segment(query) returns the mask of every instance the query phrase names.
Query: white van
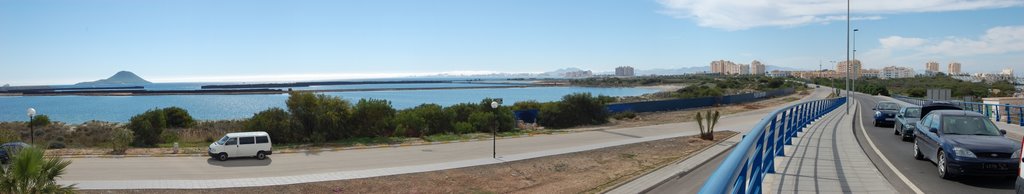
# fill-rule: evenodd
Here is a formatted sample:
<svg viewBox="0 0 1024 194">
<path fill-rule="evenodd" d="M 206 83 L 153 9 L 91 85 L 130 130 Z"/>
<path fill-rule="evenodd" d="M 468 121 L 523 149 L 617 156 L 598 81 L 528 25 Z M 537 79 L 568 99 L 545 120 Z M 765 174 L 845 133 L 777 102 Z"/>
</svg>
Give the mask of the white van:
<svg viewBox="0 0 1024 194">
<path fill-rule="evenodd" d="M 213 158 L 223 161 L 227 160 L 230 157 L 251 157 L 255 156 L 257 159 L 262 160 L 272 153 L 272 144 L 268 133 L 264 132 L 241 132 L 237 133 L 229 133 L 209 146 L 208 153 Z"/>
</svg>

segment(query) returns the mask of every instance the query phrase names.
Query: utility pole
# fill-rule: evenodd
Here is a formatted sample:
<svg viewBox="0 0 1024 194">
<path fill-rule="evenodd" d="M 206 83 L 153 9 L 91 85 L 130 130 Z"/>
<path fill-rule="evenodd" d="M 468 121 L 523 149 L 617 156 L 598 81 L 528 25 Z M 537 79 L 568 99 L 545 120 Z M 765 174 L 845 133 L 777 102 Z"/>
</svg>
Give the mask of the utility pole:
<svg viewBox="0 0 1024 194">
<path fill-rule="evenodd" d="M 846 114 L 849 115 L 851 107 L 850 104 L 851 99 L 850 84 L 851 86 L 850 79 L 851 70 L 850 55 L 850 0 L 847 0 L 847 23 L 846 36 L 847 34 L 846 40 L 847 44 L 846 45 L 846 85 L 847 101 L 846 105 L 847 109 Z"/>
</svg>

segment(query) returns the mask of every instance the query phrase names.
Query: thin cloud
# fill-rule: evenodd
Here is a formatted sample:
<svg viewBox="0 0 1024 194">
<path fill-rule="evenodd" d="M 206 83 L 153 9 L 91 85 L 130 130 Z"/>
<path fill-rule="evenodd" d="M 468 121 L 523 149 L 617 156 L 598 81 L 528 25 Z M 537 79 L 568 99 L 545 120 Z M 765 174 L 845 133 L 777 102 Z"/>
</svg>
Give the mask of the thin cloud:
<svg viewBox="0 0 1024 194">
<path fill-rule="evenodd" d="M 664 8 L 661 13 L 677 18 L 694 20 L 700 26 L 731 30 L 741 30 L 759 27 L 787 27 L 818 23 L 826 23 L 846 19 L 847 2 L 839 0 L 731 0 L 727 1 L 719 0 L 657 0 Z M 851 4 L 851 12 L 859 16 L 854 16 L 850 20 L 875 20 L 882 19 L 881 15 L 886 14 L 971 10 L 1001 8 L 1024 5 L 1024 0 L 868 0 L 859 0 Z"/>
<path fill-rule="evenodd" d="M 976 58 L 980 56 L 985 56 L 1024 52 L 1024 26 L 1001 26 L 988 29 L 985 34 L 974 37 L 957 37 L 927 38 L 892 36 L 879 39 L 881 46 L 867 51 L 864 56 L 865 62 L 879 64 L 921 64 L 932 59 L 942 61 L 969 58 Z"/>
</svg>

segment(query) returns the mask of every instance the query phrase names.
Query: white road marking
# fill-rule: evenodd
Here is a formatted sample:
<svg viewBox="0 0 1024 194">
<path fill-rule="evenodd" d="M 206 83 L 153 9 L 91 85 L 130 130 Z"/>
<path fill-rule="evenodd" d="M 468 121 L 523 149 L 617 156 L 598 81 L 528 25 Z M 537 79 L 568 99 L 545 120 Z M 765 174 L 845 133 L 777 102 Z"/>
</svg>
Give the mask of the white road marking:
<svg viewBox="0 0 1024 194">
<path fill-rule="evenodd" d="M 868 135 L 865 128 L 863 127 L 863 123 L 857 123 L 860 127 L 863 135 L 872 149 L 882 160 L 901 180 L 917 194 L 923 194 L 923 192 L 900 172 L 877 148 L 871 139 Z M 858 113 L 860 116 L 860 121 L 863 121 L 863 114 L 859 114 L 859 101 L 855 100 L 858 104 L 858 106 L 855 106 L 857 111 L 854 111 L 854 113 Z"/>
</svg>

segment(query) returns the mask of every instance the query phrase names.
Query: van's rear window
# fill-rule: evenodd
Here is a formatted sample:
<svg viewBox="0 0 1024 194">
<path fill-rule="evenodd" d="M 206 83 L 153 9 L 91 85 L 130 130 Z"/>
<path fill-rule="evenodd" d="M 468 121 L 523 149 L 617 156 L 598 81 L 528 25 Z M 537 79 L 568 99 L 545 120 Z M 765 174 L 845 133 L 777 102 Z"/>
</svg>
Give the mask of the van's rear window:
<svg viewBox="0 0 1024 194">
<path fill-rule="evenodd" d="M 269 142 L 269 138 L 266 136 L 257 136 L 255 139 L 256 143 L 267 143 Z"/>
</svg>

